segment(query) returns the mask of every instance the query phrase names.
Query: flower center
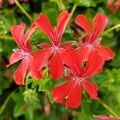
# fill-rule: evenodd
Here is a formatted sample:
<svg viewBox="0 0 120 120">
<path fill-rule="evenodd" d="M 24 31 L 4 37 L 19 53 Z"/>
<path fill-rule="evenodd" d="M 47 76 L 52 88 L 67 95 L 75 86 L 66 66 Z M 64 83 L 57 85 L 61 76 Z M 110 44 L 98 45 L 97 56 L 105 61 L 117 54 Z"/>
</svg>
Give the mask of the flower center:
<svg viewBox="0 0 120 120">
<path fill-rule="evenodd" d="M 78 77 L 75 78 L 78 84 L 81 85 L 82 85 L 82 83 L 84 80 L 84 78 Z"/>
<path fill-rule="evenodd" d="M 20 49 L 13 49 L 13 51 L 18 53 L 26 57 L 28 57 L 32 55 L 30 53 Z"/>
<path fill-rule="evenodd" d="M 53 47 L 54 51 L 58 52 L 60 50 L 58 46 L 55 46 Z"/>
</svg>

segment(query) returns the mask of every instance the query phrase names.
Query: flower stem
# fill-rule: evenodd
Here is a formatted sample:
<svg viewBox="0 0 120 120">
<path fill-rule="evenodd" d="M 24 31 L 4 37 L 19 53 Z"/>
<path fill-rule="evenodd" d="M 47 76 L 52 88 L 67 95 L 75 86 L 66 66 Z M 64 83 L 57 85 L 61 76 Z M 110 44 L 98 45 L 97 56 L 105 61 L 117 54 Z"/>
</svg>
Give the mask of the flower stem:
<svg viewBox="0 0 120 120">
<path fill-rule="evenodd" d="M 99 100 L 99 101 L 104 108 L 106 108 L 106 110 L 107 110 L 116 118 L 120 118 L 109 106 L 105 103 L 103 101 Z"/>
<path fill-rule="evenodd" d="M 114 30 L 115 29 L 119 28 L 120 26 L 120 24 L 118 24 L 114 26 L 102 33 L 102 35 L 104 35 Z"/>
<path fill-rule="evenodd" d="M 25 90 L 28 90 L 28 86 L 27 81 L 30 75 L 29 76 L 29 72 L 26 77 L 25 88 Z"/>
<path fill-rule="evenodd" d="M 73 15 L 77 7 L 77 5 L 75 3 L 71 11 L 71 17 Z"/>
<path fill-rule="evenodd" d="M 0 109 L 0 115 L 1 115 L 6 106 L 8 102 L 12 96 L 14 92 L 14 90 L 7 98 L 3 104 Z"/>
<path fill-rule="evenodd" d="M 14 0 L 15 3 L 26 16 L 30 21 L 32 21 L 32 17 L 27 13 L 23 7 L 19 4 L 18 0 Z"/>
</svg>

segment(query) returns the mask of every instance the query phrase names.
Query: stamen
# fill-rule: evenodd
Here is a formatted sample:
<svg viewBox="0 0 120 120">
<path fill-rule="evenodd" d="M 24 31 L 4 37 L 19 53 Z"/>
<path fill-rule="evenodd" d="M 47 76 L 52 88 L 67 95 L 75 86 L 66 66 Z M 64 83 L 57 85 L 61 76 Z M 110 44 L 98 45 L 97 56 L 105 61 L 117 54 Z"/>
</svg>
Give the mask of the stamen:
<svg viewBox="0 0 120 120">
<path fill-rule="evenodd" d="M 75 78 L 78 84 L 81 85 L 82 85 L 82 83 L 84 80 L 84 78 L 78 77 Z"/>
</svg>

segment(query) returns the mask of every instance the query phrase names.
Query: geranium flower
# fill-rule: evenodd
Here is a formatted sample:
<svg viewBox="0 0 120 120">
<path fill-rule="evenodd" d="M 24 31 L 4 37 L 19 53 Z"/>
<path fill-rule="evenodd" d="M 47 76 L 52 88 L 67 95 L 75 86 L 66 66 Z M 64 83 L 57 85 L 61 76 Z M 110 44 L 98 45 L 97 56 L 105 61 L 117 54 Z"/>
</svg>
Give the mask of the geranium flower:
<svg viewBox="0 0 120 120">
<path fill-rule="evenodd" d="M 88 54 L 89 54 L 90 51 L 95 49 L 98 53 L 99 51 L 99 54 L 103 56 L 104 60 L 109 60 L 113 59 L 114 54 L 113 54 L 112 50 L 108 47 L 100 45 L 101 39 L 100 37 L 99 39 L 100 34 L 102 33 L 105 28 L 106 24 L 107 24 L 108 20 L 107 16 L 101 14 L 97 14 L 93 20 L 93 24 L 92 28 L 87 18 L 85 17 L 87 16 L 82 15 L 78 15 L 75 20 L 76 23 L 87 32 L 87 35 L 84 42 L 83 41 L 78 44 L 79 48 L 86 47 L 88 48 L 85 53 Z"/>
<path fill-rule="evenodd" d="M 118 0 L 114 3 L 113 4 L 113 0 L 108 0 L 108 5 L 109 9 L 113 12 L 117 12 L 120 7 L 120 0 Z"/>
<path fill-rule="evenodd" d="M 8 0 L 8 1 L 11 5 L 14 4 L 14 0 Z M 0 0 L 0 7 L 2 7 L 3 1 L 4 0 Z M 28 2 L 28 0 L 27 0 L 21 0 L 19 1 Z"/>
<path fill-rule="evenodd" d="M 94 115 L 94 117 L 99 119 L 100 120 L 120 120 L 119 118 L 115 118 L 106 116 L 98 115 Z"/>
<path fill-rule="evenodd" d="M 33 54 L 31 46 L 29 41 L 29 37 L 31 36 L 34 31 L 36 27 L 33 23 L 30 28 L 26 33 L 24 36 L 25 23 L 24 25 L 23 23 L 19 25 L 14 25 L 11 29 L 11 33 L 15 41 L 20 48 L 21 49 L 14 49 L 14 53 L 10 56 L 9 63 L 11 63 L 7 66 L 9 66 L 20 60 L 22 60 L 18 68 L 15 72 L 14 75 L 14 79 L 16 83 L 16 84 L 23 85 L 24 85 L 24 79 L 28 68 L 29 73 L 34 77 L 37 79 L 39 79 L 43 76 L 41 74 L 42 70 L 38 71 L 37 71 L 32 68 L 31 69 L 32 61 L 32 54 Z"/>
<path fill-rule="evenodd" d="M 62 44 L 60 44 L 60 41 L 67 24 L 69 19 L 70 19 L 71 14 L 66 11 L 62 11 L 58 17 L 57 26 L 54 30 L 48 18 L 44 14 L 40 14 L 38 18 L 35 21 L 36 26 L 44 33 L 47 35 L 52 42 L 52 46 L 51 44 L 43 43 L 39 45 L 42 49 L 43 48 L 42 50 L 38 50 L 34 55 L 33 58 L 34 68 L 39 70 L 44 66 L 45 66 L 48 61 L 48 64 L 50 69 L 50 73 L 52 77 L 54 80 L 58 80 L 61 76 L 64 70 L 63 59 L 62 61 L 61 53 L 66 47 L 70 46 L 73 42 L 69 41 Z"/>
<path fill-rule="evenodd" d="M 77 53 L 73 48 L 69 48 L 64 52 L 63 53 L 63 57 L 65 65 L 68 66 L 69 70 L 70 70 L 65 78 L 69 81 L 61 85 L 54 88 L 52 92 L 52 96 L 53 100 L 54 100 L 59 103 L 64 103 L 64 99 L 66 99 L 66 107 L 77 108 L 81 103 L 82 95 L 82 91 L 85 89 L 90 97 L 90 98 L 94 99 L 98 99 L 97 90 L 98 92 L 98 87 L 94 84 L 92 82 L 88 81 L 88 78 L 90 78 L 95 74 L 96 74 L 99 69 L 103 66 L 104 62 L 103 58 L 97 53 L 98 52 L 92 51 L 89 55 L 88 60 L 85 66 L 85 61 L 84 59 L 85 55 L 85 51 L 82 49 L 81 51 L 77 51 Z"/>
</svg>

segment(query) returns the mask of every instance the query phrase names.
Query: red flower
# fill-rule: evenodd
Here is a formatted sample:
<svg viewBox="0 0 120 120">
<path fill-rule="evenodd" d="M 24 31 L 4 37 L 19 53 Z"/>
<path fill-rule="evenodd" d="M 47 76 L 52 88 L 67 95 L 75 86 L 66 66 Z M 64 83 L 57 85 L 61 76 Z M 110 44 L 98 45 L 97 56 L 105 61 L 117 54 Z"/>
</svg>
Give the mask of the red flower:
<svg viewBox="0 0 120 120">
<path fill-rule="evenodd" d="M 3 1 L 1 0 L 0 1 L 0 9 L 2 6 Z"/>
<path fill-rule="evenodd" d="M 52 45 L 50 44 L 45 43 L 38 45 L 44 50 L 39 50 L 34 54 L 33 58 L 34 68 L 39 70 L 40 69 L 48 63 L 50 70 L 51 75 L 54 80 L 56 80 L 60 78 L 64 70 L 63 59 L 62 61 L 61 53 L 64 49 L 72 44 L 72 42 L 66 42 L 62 44 L 60 44 L 60 41 L 67 24 L 69 19 L 70 19 L 71 13 L 70 15 L 67 11 L 62 11 L 58 17 L 57 26 L 54 30 L 49 20 L 44 14 L 40 14 L 40 15 L 35 21 L 36 26 L 44 33 L 48 36 L 52 43 Z"/>
<path fill-rule="evenodd" d="M 85 39 L 85 42 L 81 42 L 77 45 L 81 48 L 83 47 L 87 47 L 88 49 L 87 51 L 86 49 L 86 54 L 88 54 L 91 50 L 95 49 L 98 53 L 99 51 L 100 56 L 101 54 L 105 60 L 109 60 L 113 59 L 114 54 L 113 53 L 111 49 L 105 46 L 100 45 L 101 39 L 99 37 L 100 35 L 103 31 L 108 21 L 108 20 L 107 16 L 99 14 L 97 14 L 94 19 L 93 22 L 93 26 L 92 28 L 87 18 L 85 17 L 87 16 L 82 15 L 78 15 L 75 20 L 76 23 L 87 32 L 87 35 Z"/>
<path fill-rule="evenodd" d="M 108 5 L 109 9 L 113 12 L 117 12 L 120 7 L 120 0 L 117 0 L 113 5 L 113 0 L 108 0 Z"/>
<path fill-rule="evenodd" d="M 93 51 L 89 54 L 88 61 L 87 60 L 86 65 L 84 65 L 85 61 L 84 60 L 85 55 L 84 50 L 78 51 L 77 52 L 72 48 L 68 48 L 63 54 L 64 63 L 70 68 L 71 71 L 65 78 L 70 81 L 54 88 L 52 94 L 53 99 L 57 102 L 60 103 L 64 103 L 64 99 L 66 99 L 66 107 L 76 108 L 81 104 L 82 92 L 84 88 L 92 99 L 98 99 L 97 95 L 98 87 L 96 85 L 89 81 L 87 79 L 91 77 L 95 74 L 96 74 L 99 69 L 103 66 L 104 62 L 103 58 L 99 55 L 98 54 L 97 52 Z"/>
<path fill-rule="evenodd" d="M 100 120 L 120 120 L 120 119 L 111 117 L 98 115 L 96 116 L 95 114 L 94 117 L 99 119 Z"/>
<path fill-rule="evenodd" d="M 11 29 L 11 33 L 15 41 L 20 48 L 21 49 L 15 49 L 13 54 L 11 55 L 9 60 L 10 64 L 8 66 L 15 63 L 16 62 L 20 60 L 22 60 L 21 64 L 20 65 L 14 74 L 14 79 L 16 83 L 20 85 L 24 85 L 24 79 L 28 68 L 29 73 L 34 77 L 38 79 L 39 79 L 43 76 L 41 74 L 41 70 L 39 71 L 35 71 L 32 67 L 31 69 L 32 61 L 32 50 L 29 40 L 29 38 L 34 31 L 36 27 L 33 23 L 30 28 L 26 33 L 24 36 L 24 34 L 25 24 L 21 24 L 19 25 L 14 25 Z"/>
<path fill-rule="evenodd" d="M 11 5 L 14 4 L 14 0 L 8 0 L 8 1 Z M 0 0 L 0 7 L 2 7 L 3 0 Z M 28 2 L 28 0 L 27 0 L 21 0 L 19 1 Z"/>
</svg>

